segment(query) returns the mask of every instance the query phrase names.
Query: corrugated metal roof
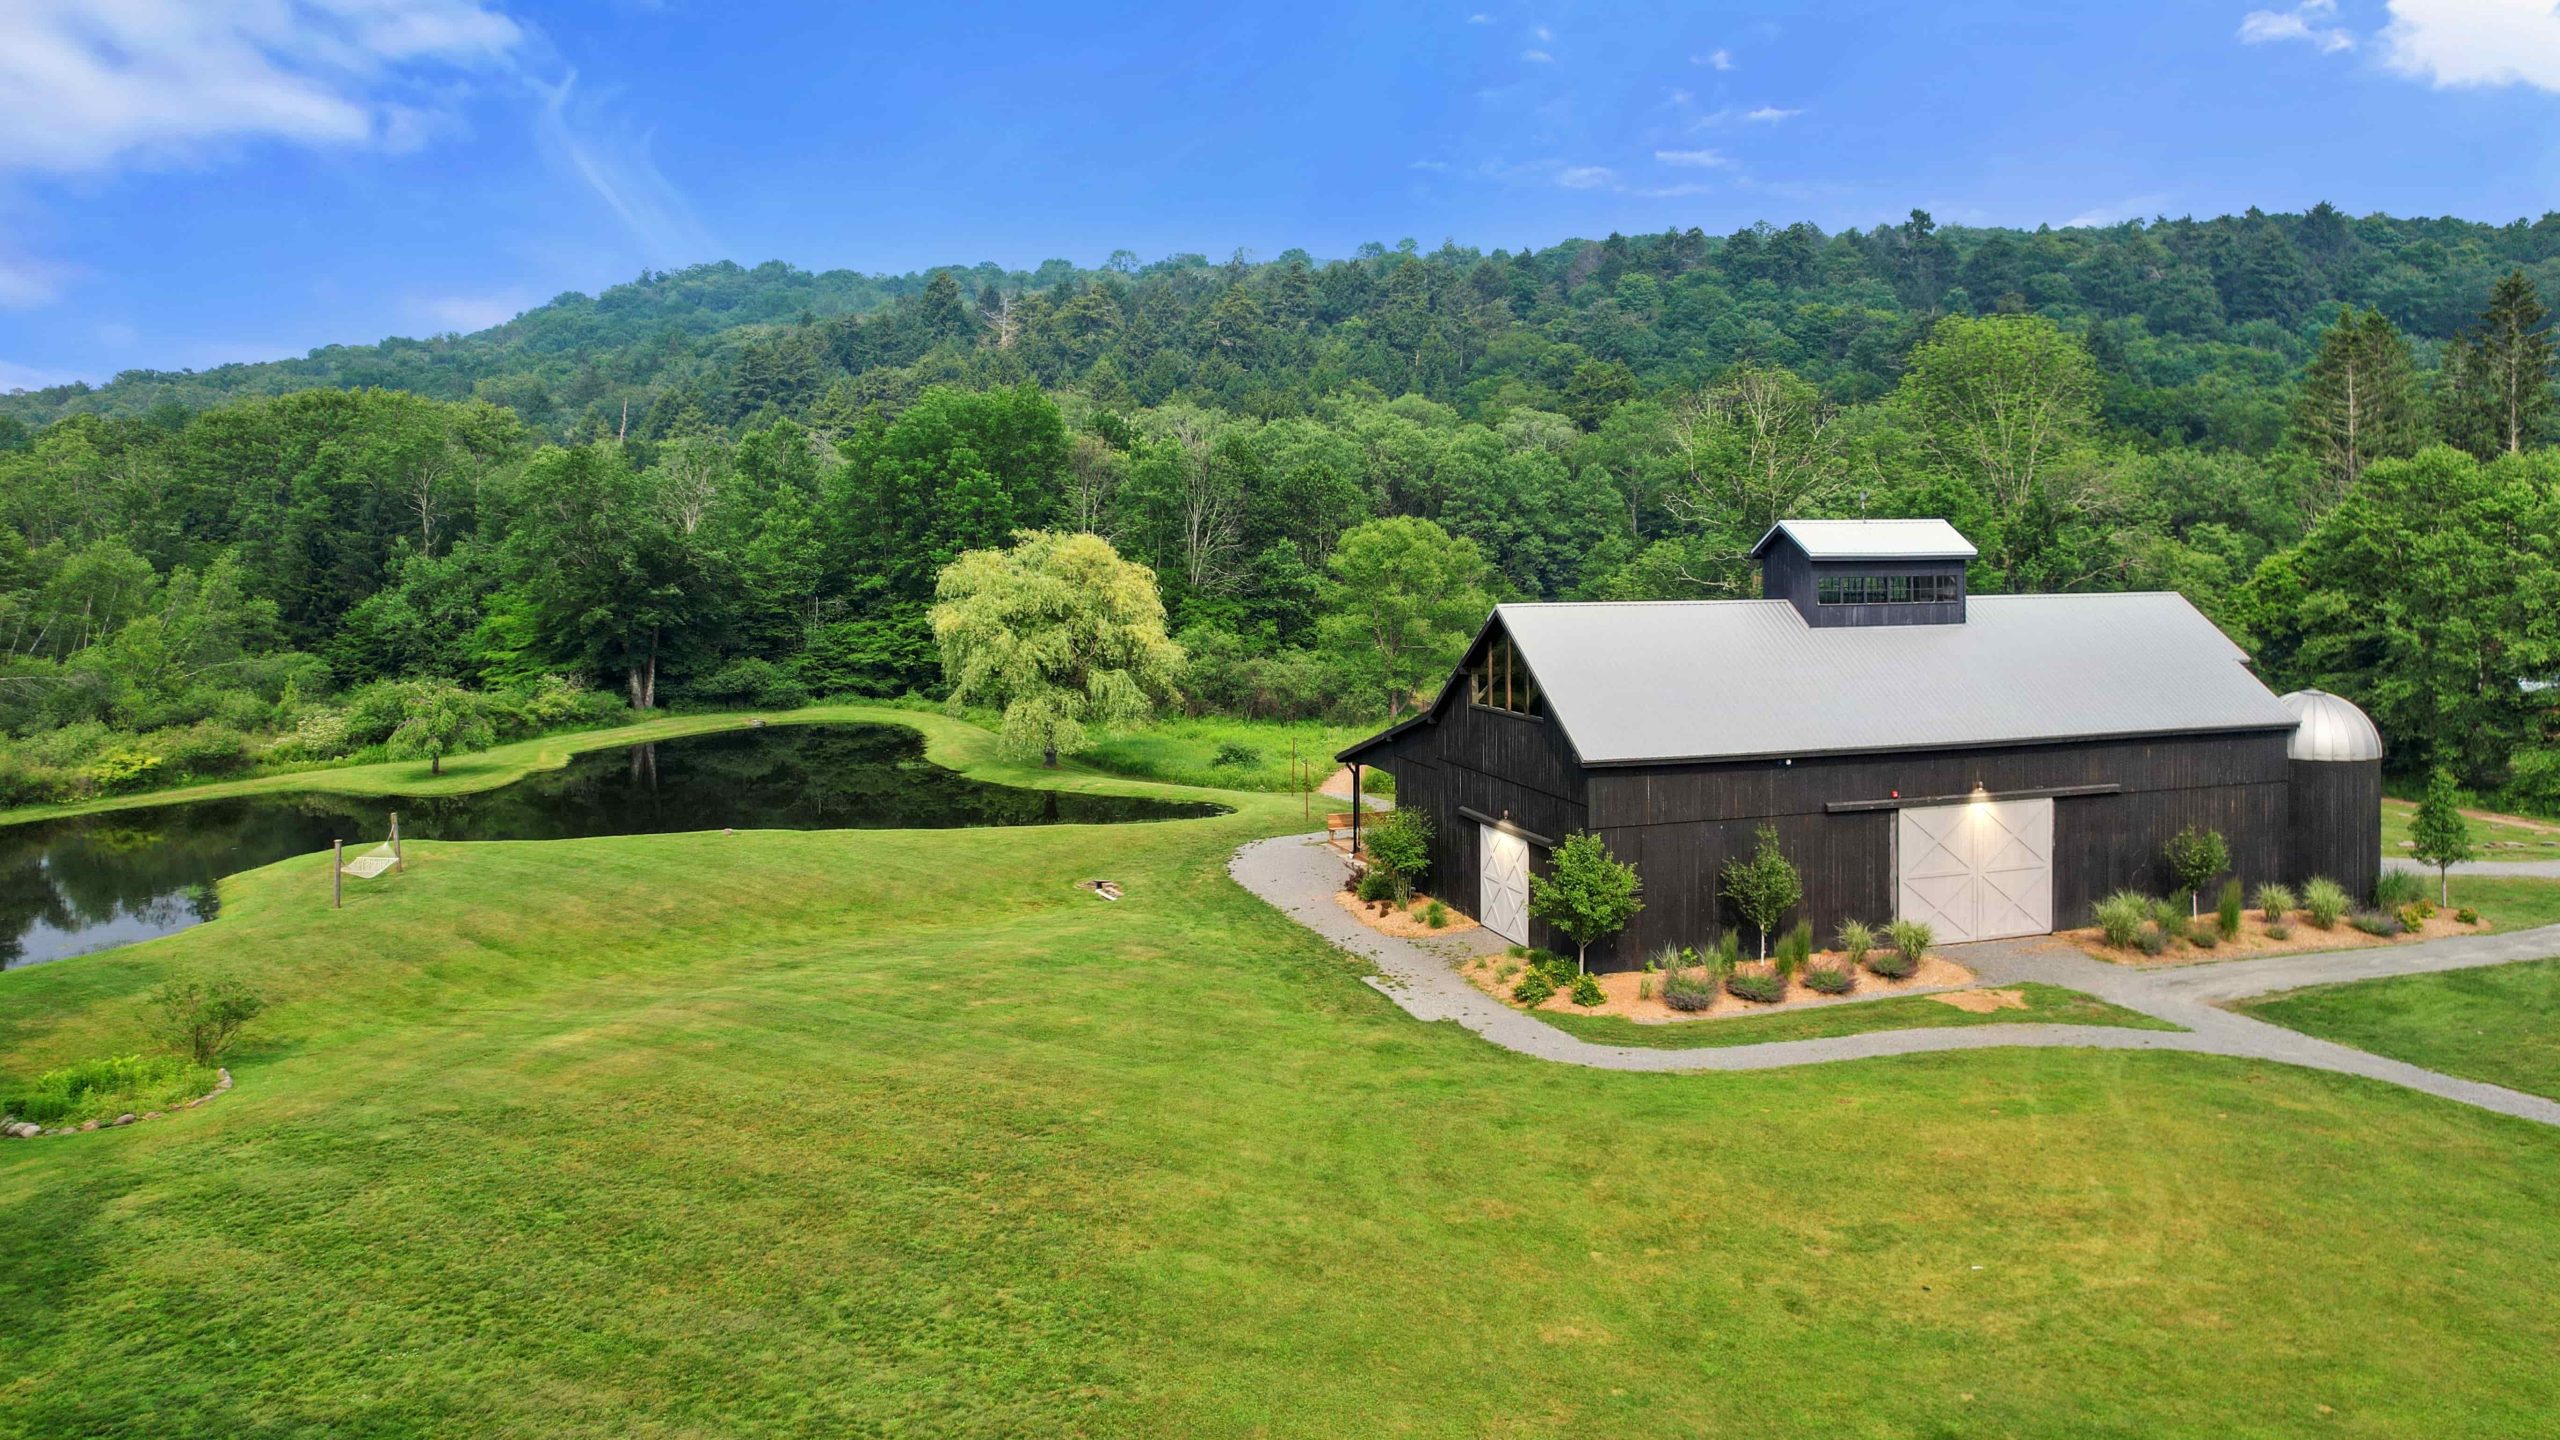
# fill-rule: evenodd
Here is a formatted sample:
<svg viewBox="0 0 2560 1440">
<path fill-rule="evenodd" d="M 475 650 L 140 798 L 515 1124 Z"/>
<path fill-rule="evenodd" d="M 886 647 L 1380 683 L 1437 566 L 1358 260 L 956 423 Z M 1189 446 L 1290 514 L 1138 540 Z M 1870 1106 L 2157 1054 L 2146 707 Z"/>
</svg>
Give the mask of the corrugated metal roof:
<svg viewBox="0 0 2560 1440">
<path fill-rule="evenodd" d="M 1796 520 L 1779 521 L 1752 549 L 1754 558 L 1764 553 L 1775 536 L 1784 532 L 1814 560 L 1892 559 L 1896 560 L 1973 559 L 1978 550 L 1944 519 L 1822 520 Z"/>
<path fill-rule="evenodd" d="M 2180 596 L 2167 593 L 1971 596 L 1965 624 L 1813 628 L 1784 600 L 1503 605 L 1495 611 L 1539 681 L 1550 713 L 1587 764 L 1957 747 L 2104 736 L 2293 727 L 2294 715 L 2245 666 L 2245 654 Z"/>
</svg>

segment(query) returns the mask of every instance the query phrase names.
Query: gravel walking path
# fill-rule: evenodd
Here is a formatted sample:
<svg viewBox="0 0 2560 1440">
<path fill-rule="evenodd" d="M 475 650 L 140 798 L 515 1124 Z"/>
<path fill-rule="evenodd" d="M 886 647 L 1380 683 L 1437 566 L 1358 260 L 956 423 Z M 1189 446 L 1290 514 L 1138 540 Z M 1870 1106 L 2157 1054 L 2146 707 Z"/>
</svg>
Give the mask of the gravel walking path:
<svg viewBox="0 0 2560 1440">
<path fill-rule="evenodd" d="M 2186 1027 L 2177 1032 L 2102 1026 L 2023 1023 L 1898 1031 L 1715 1048 L 1661 1049 L 1600 1045 L 1580 1039 L 1499 1002 L 1457 973 L 1458 960 L 1501 949 L 1505 942 L 1481 930 L 1448 940 L 1401 940 L 1377 933 L 1344 911 L 1332 898 L 1341 881 L 1341 856 L 1302 835 L 1247 843 L 1230 860 L 1229 871 L 1242 886 L 1338 946 L 1375 962 L 1382 973 L 1368 982 L 1420 1020 L 1451 1020 L 1509 1051 L 1561 1063 L 1628 1071 L 1741 1071 L 1929 1052 L 2020 1046 L 2189 1051 L 2284 1063 L 2371 1078 L 2547 1125 L 2560 1126 L 2560 1102 L 2405 1064 L 2231 1013 L 2212 1002 L 2317 984 L 2500 963 L 2560 954 L 2560 925 L 2501 935 L 2457 937 L 2397 947 L 2148 970 L 2111 965 L 2058 942 L 2026 939 L 1948 948 L 1988 984 L 2036 981 L 2062 986 Z"/>
</svg>

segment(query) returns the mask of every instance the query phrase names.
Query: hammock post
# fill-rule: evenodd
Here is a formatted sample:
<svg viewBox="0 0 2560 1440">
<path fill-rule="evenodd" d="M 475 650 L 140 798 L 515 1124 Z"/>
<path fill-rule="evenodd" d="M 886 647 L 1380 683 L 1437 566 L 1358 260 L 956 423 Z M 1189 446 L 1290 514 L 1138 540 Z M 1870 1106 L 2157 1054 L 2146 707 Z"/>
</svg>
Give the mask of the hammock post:
<svg viewBox="0 0 2560 1440">
<path fill-rule="evenodd" d="M 342 908 L 343 894 L 343 840 L 332 839 L 333 910 Z"/>
<path fill-rule="evenodd" d="M 405 873 L 405 861 L 402 853 L 398 814 L 394 810 L 390 815 L 390 840 L 394 861 L 394 868 L 397 873 Z"/>
</svg>

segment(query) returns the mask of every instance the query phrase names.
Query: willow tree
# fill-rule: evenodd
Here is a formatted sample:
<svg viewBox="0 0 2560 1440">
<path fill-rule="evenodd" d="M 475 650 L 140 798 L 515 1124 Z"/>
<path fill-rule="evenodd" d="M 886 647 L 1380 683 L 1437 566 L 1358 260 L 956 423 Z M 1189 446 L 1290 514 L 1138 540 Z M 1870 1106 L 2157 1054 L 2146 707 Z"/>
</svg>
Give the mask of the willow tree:
<svg viewBox="0 0 2560 1440">
<path fill-rule="evenodd" d="M 1023 531 L 1011 548 L 967 551 L 941 570 L 930 620 L 951 687 L 948 704 L 955 710 L 975 704 L 1002 712 L 1001 740 L 1012 752 L 1038 755 L 1053 769 L 1061 756 L 1091 747 L 1097 731 L 1144 724 L 1157 703 L 1171 698 L 1185 654 L 1166 634 L 1166 618 L 1152 571 L 1120 557 L 1109 542 L 1094 534 Z"/>
</svg>

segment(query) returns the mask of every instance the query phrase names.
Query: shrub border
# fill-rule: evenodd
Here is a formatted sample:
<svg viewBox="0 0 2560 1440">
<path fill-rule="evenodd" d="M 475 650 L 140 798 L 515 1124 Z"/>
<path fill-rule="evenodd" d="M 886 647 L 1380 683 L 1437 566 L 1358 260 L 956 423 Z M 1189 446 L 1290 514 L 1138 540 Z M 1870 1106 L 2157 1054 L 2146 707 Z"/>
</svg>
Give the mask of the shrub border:
<svg viewBox="0 0 2560 1440">
<path fill-rule="evenodd" d="M 202 1096 L 186 1100 L 166 1111 L 152 1111 L 119 1117 L 115 1120 L 104 1122 L 92 1119 L 77 1126 L 61 1126 L 47 1129 L 9 1117 L 6 1124 L 0 1124 L 0 1139 L 38 1139 L 81 1134 L 164 1118 L 175 1111 L 194 1108 L 211 1101 L 232 1088 L 233 1078 L 228 1068 L 217 1067 L 217 1083 L 214 1089 Z"/>
</svg>

